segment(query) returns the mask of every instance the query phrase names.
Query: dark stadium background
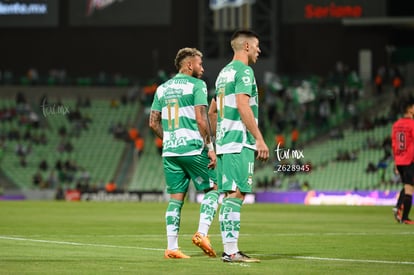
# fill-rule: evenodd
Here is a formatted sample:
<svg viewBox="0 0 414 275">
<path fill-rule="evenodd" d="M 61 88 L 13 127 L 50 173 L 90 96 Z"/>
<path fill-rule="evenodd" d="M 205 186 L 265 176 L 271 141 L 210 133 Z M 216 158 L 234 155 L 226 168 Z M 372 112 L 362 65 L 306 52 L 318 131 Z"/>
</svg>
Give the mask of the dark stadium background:
<svg viewBox="0 0 414 275">
<path fill-rule="evenodd" d="M 29 100 L 35 111 L 42 114 L 39 102 L 41 96 L 45 94 L 55 101 L 62 96 L 64 105 L 72 109 L 78 97 L 90 97 L 93 103 L 102 107 L 101 114 L 94 109 L 95 115 L 109 113 L 104 102 L 120 98 L 134 88 L 142 101 L 142 108 L 125 110 L 124 123 L 131 122 L 145 134 L 147 147 L 152 143 L 152 137 L 146 126 L 149 98 L 141 98 L 141 94 L 153 88 L 152 84 L 157 84 L 174 71 L 173 60 L 178 49 L 187 46 L 199 48 L 204 54 L 205 80 L 211 88 L 219 69 L 230 59 L 232 54 L 228 41 L 234 29 L 222 22 L 220 29 L 214 29 L 214 13 L 209 7 L 209 0 L 161 0 L 143 1 L 133 0 L 115 1 L 106 9 L 87 8 L 88 0 L 64 0 L 48 1 L 23 0 L 19 1 L 0 1 L 0 4 L 21 4 L 40 3 L 48 5 L 48 14 L 43 16 L 29 15 L 0 14 L 0 85 L 1 108 L 13 107 L 17 93 L 22 92 Z M 362 97 L 353 102 L 359 109 L 361 116 L 379 120 L 378 114 L 390 118 L 388 112 L 395 98 L 392 93 L 376 94 L 374 81 L 377 71 L 383 66 L 388 72 L 398 68 L 401 72 L 404 82 L 403 93 L 410 94 L 414 76 L 414 5 L 411 1 L 395 0 L 336 0 L 331 1 L 301 0 L 257 0 L 251 7 L 251 27 L 260 35 L 262 53 L 258 63 L 254 67 L 266 107 L 262 123 L 267 135 L 268 141 L 272 144 L 276 130 L 289 135 L 294 125 L 288 121 L 279 121 L 277 126 L 265 118 L 275 107 L 264 94 L 277 90 L 266 76 L 272 77 L 279 76 L 279 83 L 294 86 L 293 93 L 304 79 L 318 86 L 334 75 L 338 61 L 343 64 L 348 72 L 360 70 L 360 50 L 368 50 L 372 59 L 363 78 Z M 300 120 L 302 142 L 319 142 L 339 127 L 349 127 L 352 122 L 349 116 L 339 113 L 329 118 L 329 127 L 312 120 Z M 362 16 L 354 20 L 335 16 L 325 16 L 310 19 L 303 16 L 307 5 L 322 7 L 334 6 L 359 7 L 363 10 Z M 128 146 L 117 164 L 117 179 L 126 189 L 130 179 L 126 175 L 131 168 L 131 157 Z M 357 191 L 388 190 L 389 187 L 355 180 L 344 189 Z M 65 70 L 67 77 L 63 83 L 51 82 L 49 76 L 51 69 Z M 321 102 L 326 99 L 322 96 L 307 105 L 313 108 L 319 108 Z M 258 170 L 261 181 L 269 180 L 263 167 L 259 165 Z M 40 78 L 34 81 L 29 78 L 29 71 L 35 68 Z M 384 90 L 392 91 L 391 78 L 385 77 Z M 11 125 L 1 124 L 0 130 L 6 131 L 17 123 L 13 121 Z M 388 128 L 382 128 L 377 138 L 382 140 Z M 326 166 L 326 160 L 314 160 L 320 168 Z M 349 173 L 341 168 L 340 177 L 345 180 Z M 374 132 L 365 132 L 354 139 L 364 138 Z M 345 108 L 340 99 L 335 99 L 335 105 Z M 285 108 L 281 114 L 285 118 L 291 109 Z M 285 103 L 276 93 L 274 101 Z M 5 151 L 2 157 L 7 158 L 12 151 Z M 310 155 L 311 150 L 304 147 L 304 153 Z M 300 99 L 294 97 L 295 103 L 303 104 Z M 4 175 L 5 162 L 3 158 L 1 165 Z M 97 79 L 104 74 L 106 78 L 101 82 Z M 340 144 L 332 147 L 331 151 L 339 149 Z M 398 190 L 400 186 L 391 186 L 392 191 Z M 54 130 L 60 121 L 48 128 Z M 268 187 L 266 182 L 261 182 L 261 187 Z M 152 193 L 163 192 L 158 188 Z"/>
<path fill-rule="evenodd" d="M 209 41 L 219 40 L 218 33 L 208 32 L 202 20 L 208 13 L 208 0 L 198 1 L 187 0 L 175 1 L 147 1 L 135 11 L 136 19 L 143 14 L 150 14 L 152 18 L 158 18 L 161 24 L 147 24 L 148 18 L 119 24 L 123 14 L 115 13 L 117 5 L 125 5 L 127 1 L 115 3 L 110 9 L 96 12 L 107 13 L 100 21 L 90 23 L 80 20 L 75 14 L 84 14 L 87 1 L 71 0 L 48 1 L 57 4 L 57 22 L 51 26 L 38 27 L 31 22 L 22 28 L 21 17 L 15 19 L 14 23 L 0 25 L 1 44 L 0 42 L 1 64 L 0 70 L 9 69 L 21 75 L 31 66 L 35 66 L 41 72 L 47 72 L 50 68 L 63 67 L 71 74 L 78 75 L 95 74 L 100 71 L 112 73 L 118 72 L 137 77 L 151 77 L 161 68 L 173 72 L 172 60 L 178 48 L 185 46 L 195 46 L 207 51 L 207 60 L 218 58 L 217 50 L 210 50 L 217 45 Z M 302 14 L 304 5 L 317 1 L 281 1 L 259 0 L 253 8 L 257 15 L 253 20 L 253 25 L 264 40 L 262 44 L 273 51 L 265 52 L 265 56 L 272 59 L 273 64 L 267 65 L 281 73 L 295 74 L 300 73 L 326 74 L 332 69 L 336 60 L 345 60 L 350 67 L 357 67 L 357 50 L 366 47 L 372 49 L 374 69 L 387 62 L 385 45 L 393 45 L 397 47 L 409 47 L 413 45 L 412 24 L 399 25 L 383 24 L 376 26 L 345 27 L 339 20 L 324 20 L 320 23 L 308 23 L 298 20 L 294 23 L 285 23 L 286 18 L 294 17 Z M 386 10 L 384 16 L 413 16 L 414 6 L 410 1 L 394 0 L 377 1 L 330 1 L 338 3 L 365 4 L 366 12 L 385 4 Z M 283 4 L 293 3 L 295 15 L 283 14 Z M 271 7 L 272 21 L 262 15 L 264 11 L 259 8 Z M 221 58 L 228 58 L 230 53 L 228 48 Z M 170 17 L 168 25 L 162 20 L 166 15 Z M 225 33 L 228 38 L 230 31 Z M 29 3 L 34 1 L 19 1 Z M 199 11 L 205 11 L 204 16 Z"/>
</svg>

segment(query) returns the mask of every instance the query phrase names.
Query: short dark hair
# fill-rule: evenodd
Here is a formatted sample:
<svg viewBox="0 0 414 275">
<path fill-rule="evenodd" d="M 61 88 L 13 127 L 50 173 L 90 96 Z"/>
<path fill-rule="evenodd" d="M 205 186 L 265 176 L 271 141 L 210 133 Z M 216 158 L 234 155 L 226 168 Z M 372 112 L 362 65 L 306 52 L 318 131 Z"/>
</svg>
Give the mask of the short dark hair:
<svg viewBox="0 0 414 275">
<path fill-rule="evenodd" d="M 414 98 L 413 96 L 409 96 L 405 98 L 402 98 L 400 101 L 400 109 L 402 113 L 405 113 L 410 107 L 414 105 Z"/>
<path fill-rule="evenodd" d="M 253 31 L 249 30 L 238 30 L 234 32 L 231 38 L 231 42 L 232 41 L 237 38 L 241 36 L 249 37 L 250 38 L 254 37 L 258 39 L 259 39 L 259 35 Z"/>
</svg>

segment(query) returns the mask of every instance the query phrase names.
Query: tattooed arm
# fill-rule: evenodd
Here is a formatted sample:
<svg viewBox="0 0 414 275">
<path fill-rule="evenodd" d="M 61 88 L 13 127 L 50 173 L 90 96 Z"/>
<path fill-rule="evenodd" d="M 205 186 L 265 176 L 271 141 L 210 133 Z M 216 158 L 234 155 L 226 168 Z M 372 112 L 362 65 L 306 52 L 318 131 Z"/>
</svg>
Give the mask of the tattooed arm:
<svg viewBox="0 0 414 275">
<path fill-rule="evenodd" d="M 209 121 L 210 119 L 211 134 L 214 138 L 214 140 L 216 136 L 217 120 L 217 114 L 218 116 L 217 110 L 217 106 L 215 98 L 214 97 L 211 101 L 210 106 L 208 113 Z"/>
<path fill-rule="evenodd" d="M 149 126 L 152 130 L 159 138 L 163 139 L 163 131 L 161 121 L 161 112 L 151 110 L 149 121 Z"/>
<path fill-rule="evenodd" d="M 195 106 L 195 113 L 196 119 L 198 126 L 199 131 L 205 143 L 207 144 L 211 143 L 211 135 L 210 130 L 207 119 L 207 113 L 206 106 L 202 105 L 197 105 L 199 106 Z"/>
</svg>

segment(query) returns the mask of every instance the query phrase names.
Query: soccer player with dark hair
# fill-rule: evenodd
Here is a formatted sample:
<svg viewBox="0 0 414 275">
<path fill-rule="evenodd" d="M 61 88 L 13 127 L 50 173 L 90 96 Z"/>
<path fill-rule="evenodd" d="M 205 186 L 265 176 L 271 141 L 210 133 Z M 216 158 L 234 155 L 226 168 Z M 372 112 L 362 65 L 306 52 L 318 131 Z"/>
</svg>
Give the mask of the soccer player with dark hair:
<svg viewBox="0 0 414 275">
<path fill-rule="evenodd" d="M 397 171 L 400 174 L 401 180 L 404 185 L 403 190 L 401 190 L 395 213 L 395 217 L 398 222 L 406 224 L 414 224 L 414 222 L 409 219 L 409 215 L 412 205 L 412 198 L 414 187 L 414 111 L 414 99 L 409 99 L 402 104 L 402 107 L 404 115 L 395 122 L 392 127 L 392 143 L 393 155 Z"/>
<path fill-rule="evenodd" d="M 245 195 L 252 192 L 255 152 L 257 155 L 257 159 L 265 161 L 269 158 L 269 150 L 258 127 L 258 90 L 253 70 L 249 65 L 256 63 L 260 52 L 258 34 L 248 30 L 241 30 L 234 33 L 231 39 L 231 46 L 234 53 L 232 61 L 221 70 L 216 80 L 216 97 L 212 101 L 209 112 L 211 124 L 215 123 L 216 137 L 217 167 L 217 178 L 220 192 L 225 193 L 219 216 L 220 226 L 224 249 L 222 256 L 223 262 L 260 262 L 260 260 L 248 256 L 239 250 L 238 245 L 240 226 L 240 214 Z"/>
</svg>

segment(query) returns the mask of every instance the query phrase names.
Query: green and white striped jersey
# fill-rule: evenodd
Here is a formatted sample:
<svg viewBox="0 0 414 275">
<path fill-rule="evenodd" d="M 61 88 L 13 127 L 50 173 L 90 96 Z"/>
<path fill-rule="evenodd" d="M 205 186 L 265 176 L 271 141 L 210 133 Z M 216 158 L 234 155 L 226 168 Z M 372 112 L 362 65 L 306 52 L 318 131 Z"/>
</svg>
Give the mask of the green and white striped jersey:
<svg viewBox="0 0 414 275">
<path fill-rule="evenodd" d="M 208 106 L 207 95 L 207 89 L 205 81 L 180 73 L 175 76 L 158 87 L 155 94 L 151 109 L 152 110 L 161 112 L 163 133 L 163 156 L 182 156 L 197 155 L 202 152 L 204 145 L 203 139 L 199 131 L 195 116 L 195 106 L 200 105 Z"/>
<path fill-rule="evenodd" d="M 252 109 L 257 124 L 258 122 L 258 92 L 253 70 L 251 67 L 246 65 L 240 61 L 234 60 L 225 66 L 220 72 L 216 80 L 216 99 L 218 115 L 217 121 L 216 144 L 216 154 L 236 153 L 240 153 L 243 147 L 247 147 L 256 150 L 256 142 L 253 136 L 247 129 L 245 125 L 242 121 L 236 105 L 236 94 L 245 94 L 250 95 L 249 104 Z"/>
</svg>

